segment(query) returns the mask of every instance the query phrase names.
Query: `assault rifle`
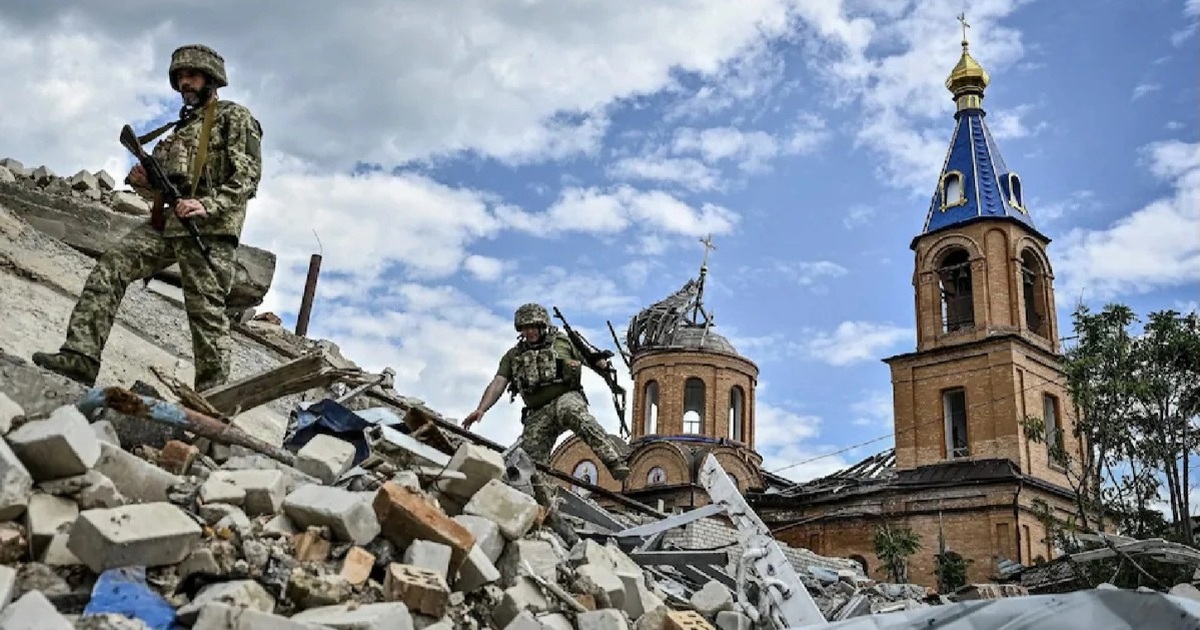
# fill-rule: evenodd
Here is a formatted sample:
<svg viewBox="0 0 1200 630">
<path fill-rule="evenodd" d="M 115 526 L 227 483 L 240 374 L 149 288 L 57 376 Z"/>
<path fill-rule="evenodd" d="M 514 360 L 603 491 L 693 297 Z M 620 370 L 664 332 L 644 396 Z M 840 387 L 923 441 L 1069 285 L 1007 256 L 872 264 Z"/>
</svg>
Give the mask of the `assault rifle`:
<svg viewBox="0 0 1200 630">
<path fill-rule="evenodd" d="M 601 350 L 591 344 L 579 333 L 570 326 L 557 307 L 553 307 L 553 313 L 556 318 L 561 321 L 563 330 L 568 336 L 572 344 L 583 356 L 586 363 L 603 378 L 612 393 L 613 401 L 619 422 L 621 437 L 628 438 L 629 432 L 625 419 L 626 391 L 617 381 L 617 371 L 610 361 L 608 368 L 603 370 L 597 368 L 595 364 L 600 361 L 610 359 L 615 355 L 611 350 Z"/>
<path fill-rule="evenodd" d="M 129 125 L 124 125 L 120 134 L 120 142 L 128 150 L 135 155 L 144 169 L 150 188 L 161 194 L 161 200 L 155 200 L 173 211 L 177 201 L 184 197 L 178 187 L 166 174 L 159 162 L 145 151 L 137 136 Z M 219 272 L 211 257 L 211 247 L 203 241 L 197 229 L 190 218 L 178 218 L 190 234 L 209 266 L 215 272 Z M 152 213 L 152 223 L 157 223 L 156 227 L 161 230 L 165 220 L 161 215 L 161 207 L 155 207 Z"/>
</svg>

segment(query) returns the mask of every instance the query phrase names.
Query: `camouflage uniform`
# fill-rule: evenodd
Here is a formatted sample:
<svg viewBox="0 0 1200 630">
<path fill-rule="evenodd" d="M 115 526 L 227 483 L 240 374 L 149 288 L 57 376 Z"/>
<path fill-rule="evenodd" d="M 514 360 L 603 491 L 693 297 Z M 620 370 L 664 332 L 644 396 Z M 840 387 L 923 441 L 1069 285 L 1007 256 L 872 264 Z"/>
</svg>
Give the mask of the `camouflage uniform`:
<svg viewBox="0 0 1200 630">
<path fill-rule="evenodd" d="M 225 302 L 233 281 L 235 256 L 246 215 L 247 202 L 255 196 L 261 176 L 261 126 L 246 107 L 230 101 L 215 101 L 207 151 L 202 169 L 194 179 L 192 174 L 203 126 L 202 108 L 175 124 L 174 132 L 155 145 L 152 154 L 185 195 L 203 203 L 208 216 L 190 218 L 211 251 L 211 257 L 217 271 L 212 270 L 172 208 L 163 208 L 166 221 L 160 232 L 149 220 L 128 233 L 99 259 L 89 276 L 72 313 L 64 344 L 58 354 L 34 353 L 34 363 L 92 386 L 98 374 L 101 355 L 128 285 L 179 263 L 186 311 L 192 338 L 196 390 L 203 391 L 228 381 L 231 340 Z M 184 68 L 204 72 L 212 89 L 227 85 L 223 59 L 209 47 L 194 45 L 175 50 L 169 72 L 172 87 L 177 89 L 176 72 Z M 150 199 L 154 192 L 138 189 L 138 193 Z"/>
<path fill-rule="evenodd" d="M 590 412 L 583 392 L 581 379 L 584 358 L 565 335 L 550 325 L 548 314 L 541 305 L 529 304 L 518 309 L 514 327 L 519 331 L 524 325 L 539 324 L 545 327 L 541 343 L 531 345 L 523 339 L 503 356 L 496 374 L 509 382 L 511 390 L 520 394 L 525 405 L 522 415 L 522 447 L 535 462 L 547 464 L 554 444 L 564 431 L 573 431 L 597 455 L 616 478 L 623 479 L 628 470 L 621 457 L 610 442 L 606 433 Z M 543 506 L 552 506 L 555 489 L 539 472 L 533 482 L 536 497 Z"/>
</svg>

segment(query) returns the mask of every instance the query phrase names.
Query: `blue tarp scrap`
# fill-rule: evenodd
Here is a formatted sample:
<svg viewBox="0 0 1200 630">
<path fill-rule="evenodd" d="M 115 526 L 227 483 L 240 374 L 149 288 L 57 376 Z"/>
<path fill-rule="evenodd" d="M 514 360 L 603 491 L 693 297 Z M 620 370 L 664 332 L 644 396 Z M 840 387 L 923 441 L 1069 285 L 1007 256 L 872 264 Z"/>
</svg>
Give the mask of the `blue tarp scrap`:
<svg viewBox="0 0 1200 630">
<path fill-rule="evenodd" d="M 354 445 L 356 451 L 352 466 L 357 466 L 371 454 L 369 446 L 363 431 L 377 425 L 388 426 L 407 433 L 407 429 L 403 424 L 402 419 L 390 410 L 385 408 L 373 408 L 354 412 L 331 399 L 323 399 L 306 407 L 300 407 L 295 411 L 296 421 L 284 442 L 284 447 L 296 452 L 315 436 L 321 434 L 331 435 Z"/>
<path fill-rule="evenodd" d="M 83 616 L 96 615 L 108 613 L 118 614 L 141 621 L 152 630 L 171 630 L 178 627 L 175 623 L 176 615 L 175 608 L 164 598 L 146 584 L 146 568 L 141 566 L 110 569 L 100 574 L 93 588 L 91 598 L 83 612 Z"/>
</svg>

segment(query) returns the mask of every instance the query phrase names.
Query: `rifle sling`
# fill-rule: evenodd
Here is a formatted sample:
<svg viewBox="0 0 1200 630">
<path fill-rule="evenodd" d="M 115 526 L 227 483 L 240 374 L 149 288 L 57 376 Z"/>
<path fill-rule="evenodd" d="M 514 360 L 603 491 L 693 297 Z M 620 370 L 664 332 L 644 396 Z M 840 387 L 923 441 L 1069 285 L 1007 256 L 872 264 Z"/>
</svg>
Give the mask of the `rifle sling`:
<svg viewBox="0 0 1200 630">
<path fill-rule="evenodd" d="M 203 119 L 197 152 L 192 165 L 191 174 L 191 189 L 189 197 L 194 198 L 198 187 L 199 181 L 207 159 L 208 147 L 216 102 L 216 99 L 212 99 L 204 107 Z"/>
</svg>

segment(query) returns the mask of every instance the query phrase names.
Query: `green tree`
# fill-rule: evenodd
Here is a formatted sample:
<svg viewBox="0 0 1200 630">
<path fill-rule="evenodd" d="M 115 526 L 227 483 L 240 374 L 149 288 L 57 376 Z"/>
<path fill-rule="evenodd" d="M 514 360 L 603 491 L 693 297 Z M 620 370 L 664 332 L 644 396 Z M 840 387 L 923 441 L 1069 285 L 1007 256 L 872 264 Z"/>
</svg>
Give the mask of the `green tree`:
<svg viewBox="0 0 1200 630">
<path fill-rule="evenodd" d="M 908 558 L 921 548 L 918 536 L 907 525 L 895 527 L 886 522 L 876 528 L 874 536 L 874 547 L 876 556 L 881 560 L 882 564 L 879 570 L 887 574 L 892 582 L 899 584 L 907 583 L 908 572 L 907 567 Z"/>
</svg>

